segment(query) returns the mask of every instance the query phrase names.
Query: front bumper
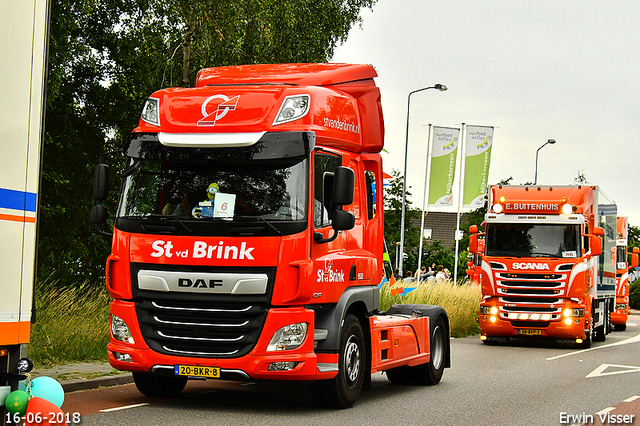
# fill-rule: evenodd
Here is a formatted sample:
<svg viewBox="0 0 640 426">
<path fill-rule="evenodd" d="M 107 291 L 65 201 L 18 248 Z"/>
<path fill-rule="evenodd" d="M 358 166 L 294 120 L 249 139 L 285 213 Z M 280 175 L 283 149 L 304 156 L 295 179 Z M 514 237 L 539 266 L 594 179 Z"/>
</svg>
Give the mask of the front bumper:
<svg viewBox="0 0 640 426">
<path fill-rule="evenodd" d="M 338 368 L 338 354 L 315 354 L 314 349 L 314 312 L 303 307 L 275 308 L 269 310 L 266 321 L 258 342 L 248 355 L 236 358 L 202 358 L 161 354 L 151 349 L 145 342 L 138 325 L 134 303 L 115 300 L 111 305 L 111 313 L 123 319 L 129 327 L 134 343 L 125 343 L 116 339 L 112 336 L 107 348 L 110 365 L 119 370 L 173 374 L 175 365 L 193 365 L 207 367 L 217 367 L 221 369 L 221 379 L 238 380 L 254 380 L 258 379 L 277 380 L 292 380 L 296 381 L 330 379 L 336 376 Z M 293 350 L 267 351 L 267 347 L 271 338 L 276 331 L 285 326 L 301 322 L 308 322 L 307 335 L 302 345 Z M 291 369 L 270 371 L 269 367 L 276 363 L 295 363 Z"/>
</svg>

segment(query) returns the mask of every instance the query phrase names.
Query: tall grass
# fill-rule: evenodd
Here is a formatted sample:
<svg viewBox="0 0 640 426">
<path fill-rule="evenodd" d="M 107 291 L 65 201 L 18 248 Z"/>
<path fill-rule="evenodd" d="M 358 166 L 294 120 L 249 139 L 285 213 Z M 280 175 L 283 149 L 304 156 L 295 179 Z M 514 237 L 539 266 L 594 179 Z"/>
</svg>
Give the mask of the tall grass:
<svg viewBox="0 0 640 426">
<path fill-rule="evenodd" d="M 56 287 L 55 283 L 45 283 L 37 287 L 36 292 L 37 322 L 31 327 L 31 343 L 29 349 L 29 356 L 38 367 L 74 362 L 97 361 L 107 361 L 106 346 L 109 341 L 109 296 L 104 286 L 92 286 L 87 283 L 82 284 L 77 287 Z"/>
<path fill-rule="evenodd" d="M 55 283 L 46 283 L 37 287 L 36 295 L 37 313 L 37 322 L 32 325 L 29 355 L 38 367 L 74 362 L 107 361 L 106 346 L 109 341 L 109 296 L 104 286 L 92 286 L 86 283 L 76 287 L 56 287 Z M 479 333 L 479 327 L 475 320 L 480 298 L 480 288 L 476 285 L 454 285 L 448 281 L 426 285 L 422 284 L 405 296 L 398 295 L 392 296 L 388 285 L 383 286 L 380 291 L 380 310 L 386 310 L 394 304 L 427 304 L 443 306 L 449 316 L 451 335 L 455 337 L 463 337 Z M 393 288 L 404 285 L 401 280 Z M 406 286 L 416 286 L 416 283 L 411 283 Z"/>
<path fill-rule="evenodd" d="M 418 285 L 414 282 L 406 285 L 418 288 L 405 295 L 392 295 L 390 287 L 386 285 L 382 286 L 380 293 L 380 310 L 386 310 L 395 304 L 422 304 L 437 305 L 443 307 L 449 316 L 451 335 L 455 337 L 463 337 L 478 334 L 480 330 L 476 318 L 481 296 L 481 291 L 479 285 L 469 284 L 461 284 L 455 285 L 449 281 L 443 281 L 434 283 Z M 403 283 L 399 281 L 392 288 L 402 287 Z"/>
</svg>

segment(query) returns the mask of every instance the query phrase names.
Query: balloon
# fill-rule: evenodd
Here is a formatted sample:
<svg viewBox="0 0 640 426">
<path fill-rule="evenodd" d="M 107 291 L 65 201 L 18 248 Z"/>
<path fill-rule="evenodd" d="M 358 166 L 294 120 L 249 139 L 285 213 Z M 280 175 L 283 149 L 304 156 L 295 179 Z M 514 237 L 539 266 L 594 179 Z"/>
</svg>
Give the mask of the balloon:
<svg viewBox="0 0 640 426">
<path fill-rule="evenodd" d="M 12 414 L 18 414 L 23 417 L 27 410 L 27 406 L 29 399 L 29 395 L 26 391 L 17 390 L 12 392 L 6 397 L 5 402 L 5 407 L 8 412 Z"/>
<path fill-rule="evenodd" d="M 63 424 L 67 424 L 65 416 L 62 410 L 54 404 L 40 397 L 33 397 L 28 401 L 27 412 L 25 419 L 25 426 L 44 426 L 54 424 L 58 425 Z"/>
<path fill-rule="evenodd" d="M 32 397 L 37 397 L 42 398 L 50 402 L 59 407 L 61 407 L 64 401 L 64 391 L 61 385 L 54 378 L 43 376 L 41 376 L 31 380 L 27 390 Z"/>
</svg>

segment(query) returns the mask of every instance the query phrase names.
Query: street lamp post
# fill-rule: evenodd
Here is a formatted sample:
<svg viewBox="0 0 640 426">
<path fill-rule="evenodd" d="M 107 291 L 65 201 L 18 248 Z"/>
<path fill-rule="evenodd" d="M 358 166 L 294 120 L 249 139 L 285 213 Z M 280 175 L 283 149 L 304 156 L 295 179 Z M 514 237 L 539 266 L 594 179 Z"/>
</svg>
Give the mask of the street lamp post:
<svg viewBox="0 0 640 426">
<path fill-rule="evenodd" d="M 542 148 L 548 144 L 555 144 L 557 140 L 553 139 L 548 139 L 548 141 L 539 148 L 536 150 L 535 165 L 534 185 L 538 184 L 537 183 L 537 178 L 538 160 L 538 153 Z"/>
<path fill-rule="evenodd" d="M 403 274 L 404 240 L 405 234 L 406 199 L 407 179 L 408 157 L 409 132 L 410 100 L 412 94 L 430 89 L 436 89 L 440 91 L 446 91 L 447 87 L 442 84 L 436 84 L 436 85 L 415 90 L 409 93 L 408 97 L 407 108 L 406 131 L 404 161 L 403 188 L 402 195 L 401 225 L 400 248 L 400 253 L 399 270 L 400 274 Z"/>
</svg>

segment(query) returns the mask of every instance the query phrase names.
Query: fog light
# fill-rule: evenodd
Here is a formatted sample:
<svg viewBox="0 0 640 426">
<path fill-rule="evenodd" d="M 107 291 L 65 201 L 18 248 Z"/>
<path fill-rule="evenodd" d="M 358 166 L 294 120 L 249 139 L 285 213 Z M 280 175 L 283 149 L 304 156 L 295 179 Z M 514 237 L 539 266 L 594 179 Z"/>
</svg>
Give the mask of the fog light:
<svg viewBox="0 0 640 426">
<path fill-rule="evenodd" d="M 491 322 L 494 323 L 496 322 L 497 318 L 495 316 L 491 316 L 490 319 Z"/>
<path fill-rule="evenodd" d="M 304 341 L 307 333 L 308 323 L 296 323 L 298 324 L 293 324 L 283 327 L 274 333 L 267 348 L 267 351 L 275 351 L 295 349 L 299 347 Z"/>
<path fill-rule="evenodd" d="M 114 358 L 119 361 L 124 362 L 132 362 L 132 359 L 130 355 L 125 353 L 115 352 L 113 352 Z"/>
<path fill-rule="evenodd" d="M 583 339 L 578 338 L 578 339 L 575 340 L 577 344 L 579 344 L 583 343 Z"/>
<path fill-rule="evenodd" d="M 564 321 L 566 325 L 571 325 L 572 323 L 572 322 L 571 318 L 565 318 L 565 320 Z"/>
<path fill-rule="evenodd" d="M 111 330 L 112 334 L 115 339 L 123 342 L 132 344 L 135 343 L 133 338 L 127 325 L 122 319 L 115 315 L 111 315 Z"/>
<path fill-rule="evenodd" d="M 290 361 L 292 362 L 277 362 L 271 363 L 267 369 L 269 371 L 286 371 L 294 369 L 297 366 L 298 362 L 294 361 Z"/>
<path fill-rule="evenodd" d="M 487 340 L 487 336 L 481 335 L 480 338 L 482 341 Z"/>
</svg>

